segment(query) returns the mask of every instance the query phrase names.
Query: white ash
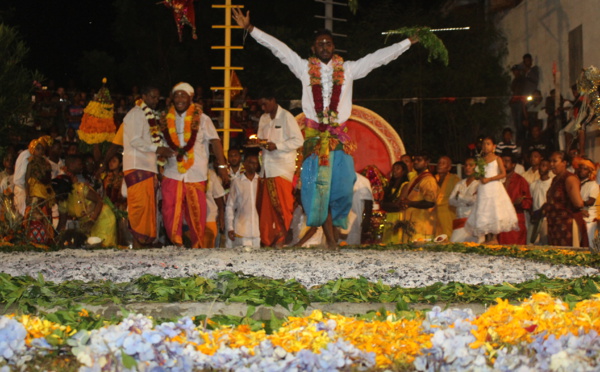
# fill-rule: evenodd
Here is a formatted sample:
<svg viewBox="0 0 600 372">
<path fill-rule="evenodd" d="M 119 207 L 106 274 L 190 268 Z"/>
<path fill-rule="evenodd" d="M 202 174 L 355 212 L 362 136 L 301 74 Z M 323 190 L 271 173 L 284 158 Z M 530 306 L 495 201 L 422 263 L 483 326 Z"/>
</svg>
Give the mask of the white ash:
<svg viewBox="0 0 600 372">
<path fill-rule="evenodd" d="M 208 278 L 216 278 L 218 273 L 224 271 L 240 272 L 249 275 L 262 276 L 274 279 L 295 279 L 308 288 L 341 278 L 357 278 L 361 276 L 372 282 L 380 281 L 385 284 L 410 288 L 428 286 L 437 282 L 448 283 L 453 281 L 469 284 L 499 284 L 503 282 L 518 283 L 537 278 L 538 273 L 551 278 L 572 278 L 599 274 L 598 270 L 590 267 L 557 265 L 513 258 L 471 254 L 418 251 L 404 251 L 348 250 L 334 251 L 297 249 L 293 250 L 237 249 L 181 249 L 173 247 L 166 247 L 161 249 L 141 250 L 77 250 L 71 249 L 44 253 L 22 252 L 0 253 L 0 271 L 14 276 L 27 275 L 35 277 L 41 272 L 47 281 L 60 282 L 68 280 L 128 282 L 147 273 L 165 278 L 182 277 L 196 275 Z"/>
</svg>

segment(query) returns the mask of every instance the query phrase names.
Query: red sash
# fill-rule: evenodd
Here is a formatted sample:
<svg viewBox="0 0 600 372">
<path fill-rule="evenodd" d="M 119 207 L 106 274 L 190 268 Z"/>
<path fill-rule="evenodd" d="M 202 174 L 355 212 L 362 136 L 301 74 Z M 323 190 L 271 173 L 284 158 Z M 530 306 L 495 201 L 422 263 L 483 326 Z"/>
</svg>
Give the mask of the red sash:
<svg viewBox="0 0 600 372">
<path fill-rule="evenodd" d="M 464 228 L 466 224 L 467 218 L 460 218 L 458 219 L 454 219 L 453 222 L 453 230 Z"/>
<path fill-rule="evenodd" d="M 406 196 L 410 195 L 410 194 L 413 190 L 422 180 L 428 176 L 433 177 L 433 175 L 428 171 L 430 170 L 425 170 L 415 178 L 413 182 L 409 185 Z"/>
</svg>

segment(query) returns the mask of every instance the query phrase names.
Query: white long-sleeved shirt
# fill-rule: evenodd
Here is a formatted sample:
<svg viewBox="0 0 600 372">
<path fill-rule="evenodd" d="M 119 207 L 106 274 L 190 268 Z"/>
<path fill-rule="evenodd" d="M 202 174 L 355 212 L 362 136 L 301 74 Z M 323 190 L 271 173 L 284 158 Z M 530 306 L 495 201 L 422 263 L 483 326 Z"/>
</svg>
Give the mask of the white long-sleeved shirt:
<svg viewBox="0 0 600 372">
<path fill-rule="evenodd" d="M 229 194 L 226 205 L 226 231 L 234 231 L 236 235 L 246 238 L 253 238 L 260 237 L 259 224 L 259 218 L 256 206 L 256 202 L 258 186 L 258 175 L 256 174 L 252 180 L 248 179 L 246 175 L 243 174 L 232 181 Z"/>
<path fill-rule="evenodd" d="M 189 183 L 207 181 L 209 152 L 210 141 L 214 139 L 219 139 L 217 132 L 211 119 L 206 114 L 201 115 L 200 125 L 194 145 L 194 164 L 184 173 L 180 173 L 177 168 L 177 161 L 175 157 L 169 158 L 165 167 L 164 176 L 173 179 Z M 183 147 L 186 143 L 184 140 L 184 125 L 185 113 L 181 115 L 177 113 L 175 122 L 180 146 Z M 187 159 L 186 155 L 183 159 Z"/>
<path fill-rule="evenodd" d="M 449 205 L 456 207 L 456 218 L 468 218 L 471 213 L 476 200 L 476 194 L 479 184 L 479 180 L 473 180 L 470 185 L 467 186 L 467 179 L 463 179 L 456 184 L 449 197 Z"/>
<path fill-rule="evenodd" d="M 394 60 L 410 48 L 411 44 L 409 38 L 371 53 L 356 61 L 344 61 L 344 78 L 338 108 L 338 119 L 340 123 L 347 121 L 351 114 L 352 106 L 352 99 L 353 81 L 364 77 L 371 71 Z M 251 36 L 260 44 L 271 50 L 275 56 L 288 66 L 294 75 L 301 81 L 303 89 L 302 98 L 302 109 L 307 118 L 315 121 L 319 121 L 315 109 L 310 81 L 308 60 L 302 58 L 285 44 L 254 26 Z M 323 89 L 323 107 L 329 107 L 333 85 L 333 64 L 330 60 L 327 64 L 321 63 L 321 82 Z"/>
<path fill-rule="evenodd" d="M 158 173 L 156 152 L 158 145 L 153 143 L 150 131 L 150 127 L 147 119 L 142 109 L 136 105 L 129 112 L 123 120 L 123 143 L 124 147 L 123 156 L 123 170 L 143 170 Z"/>
<path fill-rule="evenodd" d="M 549 178 L 546 180 L 539 179 L 533 182 L 530 186 L 530 191 L 532 198 L 533 205 L 532 206 L 532 212 L 539 210 L 547 201 L 547 193 L 550 187 L 552 182 L 552 178 Z"/>
<path fill-rule="evenodd" d="M 278 105 L 275 117 L 273 120 L 269 114 L 263 114 L 260 119 L 257 134 L 258 138 L 272 142 L 277 146 L 277 150 L 269 151 L 263 148 L 262 153 L 263 160 L 262 175 L 267 178 L 282 177 L 291 182 L 296 168 L 296 152 L 303 144 L 304 139 L 296 120 L 290 112 Z"/>
</svg>

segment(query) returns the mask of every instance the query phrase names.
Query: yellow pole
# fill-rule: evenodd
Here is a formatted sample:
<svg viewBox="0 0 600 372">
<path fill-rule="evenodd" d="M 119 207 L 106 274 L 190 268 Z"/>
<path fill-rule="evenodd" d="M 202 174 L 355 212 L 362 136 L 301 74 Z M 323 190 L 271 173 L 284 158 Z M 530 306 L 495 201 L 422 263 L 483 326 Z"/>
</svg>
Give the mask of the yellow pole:
<svg viewBox="0 0 600 372">
<path fill-rule="evenodd" d="M 225 0 L 225 5 L 212 5 L 212 8 L 223 8 L 225 11 L 225 20 L 224 25 L 213 25 L 212 28 L 222 28 L 225 32 L 224 46 L 212 46 L 212 49 L 224 49 L 224 66 L 212 66 L 213 70 L 224 70 L 224 82 L 223 87 L 211 87 L 212 90 L 224 90 L 224 103 L 222 108 L 215 107 L 214 110 L 220 111 L 224 111 L 224 118 L 223 129 L 219 130 L 223 132 L 223 147 L 225 152 L 229 149 L 230 141 L 230 132 L 235 131 L 243 131 L 240 129 L 230 129 L 231 117 L 231 111 L 241 111 L 241 109 L 231 107 L 231 90 L 240 90 L 243 88 L 237 87 L 231 87 L 231 75 L 233 70 L 242 70 L 242 67 L 231 67 L 231 49 L 243 49 L 243 46 L 231 46 L 231 28 L 240 28 L 239 26 L 231 24 L 231 7 L 243 8 L 243 5 L 232 5 L 230 0 Z"/>
</svg>

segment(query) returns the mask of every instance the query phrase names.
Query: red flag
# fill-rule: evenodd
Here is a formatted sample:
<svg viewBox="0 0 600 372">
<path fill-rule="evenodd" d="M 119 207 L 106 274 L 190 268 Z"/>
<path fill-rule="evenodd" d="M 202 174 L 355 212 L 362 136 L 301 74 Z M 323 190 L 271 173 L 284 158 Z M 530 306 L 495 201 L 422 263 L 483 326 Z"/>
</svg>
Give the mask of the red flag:
<svg viewBox="0 0 600 372">
<path fill-rule="evenodd" d="M 242 84 L 235 71 L 232 71 L 231 76 L 230 83 L 230 87 L 233 88 L 242 88 Z M 230 92 L 231 99 L 233 99 L 242 92 L 240 91 L 242 90 L 235 90 L 231 89 Z"/>
</svg>

